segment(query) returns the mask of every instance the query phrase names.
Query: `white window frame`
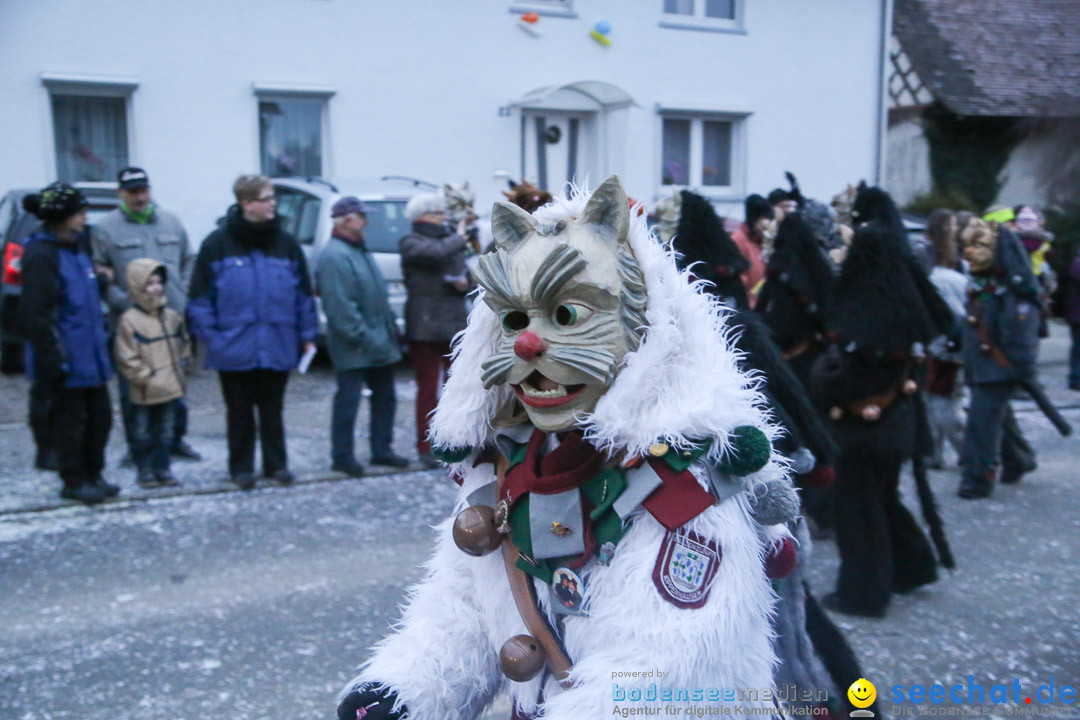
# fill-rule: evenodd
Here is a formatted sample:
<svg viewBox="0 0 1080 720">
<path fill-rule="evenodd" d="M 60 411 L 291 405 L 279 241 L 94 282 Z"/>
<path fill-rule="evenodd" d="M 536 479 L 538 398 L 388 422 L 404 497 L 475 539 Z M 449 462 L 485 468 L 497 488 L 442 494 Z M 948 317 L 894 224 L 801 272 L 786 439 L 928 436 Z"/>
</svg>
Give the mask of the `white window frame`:
<svg viewBox="0 0 1080 720">
<path fill-rule="evenodd" d="M 337 93 L 334 88 L 325 86 L 282 84 L 255 81 L 253 85 L 255 100 L 254 125 L 254 167 L 262 168 L 261 145 L 261 129 L 259 125 L 259 104 L 263 102 L 308 100 L 321 102 L 320 129 L 321 177 L 333 177 L 333 171 L 331 165 L 333 155 L 330 144 L 330 99 Z"/>
<path fill-rule="evenodd" d="M 46 159 L 48 166 L 47 176 L 57 178 L 58 170 L 56 151 L 56 129 L 53 114 L 53 96 L 58 95 L 124 99 L 127 154 L 129 164 L 137 164 L 138 150 L 136 144 L 134 103 L 133 96 L 139 85 L 138 78 L 101 75 L 44 72 L 40 76 L 44 91 L 44 100 L 51 133 L 47 144 Z"/>
<path fill-rule="evenodd" d="M 745 193 L 747 160 L 746 141 L 749 112 L 729 110 L 694 109 L 681 106 L 676 107 L 657 105 L 656 121 L 654 176 L 658 197 L 671 194 L 682 189 L 689 189 L 711 200 L 724 201 L 741 201 Z M 732 126 L 731 138 L 730 185 L 706 185 L 702 184 L 704 139 L 703 123 L 708 121 L 729 122 Z M 690 135 L 688 184 L 683 185 L 663 184 L 663 120 L 690 120 Z"/>
<path fill-rule="evenodd" d="M 510 3 L 508 9 L 510 13 L 518 15 L 532 13 L 542 16 L 566 18 L 577 18 L 578 14 L 573 10 L 573 0 L 517 0 Z"/>
<path fill-rule="evenodd" d="M 734 6 L 734 19 L 706 17 L 705 12 L 706 0 L 692 0 L 695 12 L 691 15 L 668 13 L 663 11 L 664 0 L 653 0 L 661 5 L 660 9 L 661 15 L 658 25 L 663 28 L 741 34 L 746 34 L 745 21 L 745 8 L 746 0 L 733 0 Z"/>
</svg>

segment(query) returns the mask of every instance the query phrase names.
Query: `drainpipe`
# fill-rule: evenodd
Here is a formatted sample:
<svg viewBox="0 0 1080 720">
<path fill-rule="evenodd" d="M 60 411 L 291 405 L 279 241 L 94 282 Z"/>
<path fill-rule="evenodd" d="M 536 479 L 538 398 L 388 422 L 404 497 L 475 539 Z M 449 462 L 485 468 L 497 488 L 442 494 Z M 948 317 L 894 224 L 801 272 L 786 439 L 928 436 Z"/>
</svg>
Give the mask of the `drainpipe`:
<svg viewBox="0 0 1080 720">
<path fill-rule="evenodd" d="M 874 174 L 874 184 L 881 186 L 884 180 L 885 168 L 885 141 L 887 132 L 888 116 L 888 57 L 892 23 L 893 9 L 893 0 L 882 0 L 880 21 L 879 72 L 877 122 Z"/>
</svg>

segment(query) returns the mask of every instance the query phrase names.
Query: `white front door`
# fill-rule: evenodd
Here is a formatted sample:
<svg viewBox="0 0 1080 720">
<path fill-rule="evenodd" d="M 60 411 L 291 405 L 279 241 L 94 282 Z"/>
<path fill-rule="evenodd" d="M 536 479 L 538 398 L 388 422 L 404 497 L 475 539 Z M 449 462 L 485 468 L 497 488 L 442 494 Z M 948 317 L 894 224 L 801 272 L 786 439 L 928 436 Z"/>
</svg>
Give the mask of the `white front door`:
<svg viewBox="0 0 1080 720">
<path fill-rule="evenodd" d="M 580 113 L 552 110 L 529 110 L 522 113 L 522 124 L 523 178 L 555 194 L 559 194 L 567 182 L 583 182 L 588 175 L 594 174 L 596 158 L 595 125 L 595 113 Z"/>
</svg>

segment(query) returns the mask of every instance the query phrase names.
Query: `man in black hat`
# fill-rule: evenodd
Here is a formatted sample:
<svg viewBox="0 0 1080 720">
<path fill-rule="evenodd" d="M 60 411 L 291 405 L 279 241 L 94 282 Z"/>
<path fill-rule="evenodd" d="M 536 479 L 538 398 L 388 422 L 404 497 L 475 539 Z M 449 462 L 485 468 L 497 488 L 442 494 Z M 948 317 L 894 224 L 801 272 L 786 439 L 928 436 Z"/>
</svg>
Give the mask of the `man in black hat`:
<svg viewBox="0 0 1080 720">
<path fill-rule="evenodd" d="M 143 168 L 127 167 L 119 171 L 117 178 L 120 205 L 91 228 L 94 263 L 100 269 L 106 269 L 111 278 L 107 291 L 107 299 L 110 311 L 110 328 L 115 328 L 118 317 L 132 305 L 126 282 L 128 263 L 140 258 L 150 258 L 165 266 L 167 279 L 166 291 L 168 306 L 183 315 L 187 302 L 187 291 L 195 258 L 184 227 L 176 216 L 153 204 L 148 176 Z M 196 461 L 202 458 L 184 439 L 187 430 L 188 414 L 185 399 L 177 400 L 174 420 L 172 452 L 175 456 Z M 129 452 L 123 461 L 130 462 L 130 450 L 133 438 L 132 409 L 126 380 L 119 373 L 117 377 L 122 416 Z"/>
</svg>

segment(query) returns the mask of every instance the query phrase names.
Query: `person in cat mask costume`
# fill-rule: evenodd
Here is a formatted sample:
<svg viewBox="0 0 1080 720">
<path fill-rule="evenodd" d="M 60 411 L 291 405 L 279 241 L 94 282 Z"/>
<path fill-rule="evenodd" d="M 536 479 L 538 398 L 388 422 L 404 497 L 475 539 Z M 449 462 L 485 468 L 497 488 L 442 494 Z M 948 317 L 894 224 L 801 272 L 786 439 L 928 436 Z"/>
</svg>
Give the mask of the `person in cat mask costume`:
<svg viewBox="0 0 1080 720">
<path fill-rule="evenodd" d="M 620 179 L 612 176 L 592 192 L 558 198 L 532 215 L 506 202 L 495 204 L 491 224 L 498 248 L 482 257 L 474 274 L 483 290 L 455 347 L 451 373 L 432 422 L 432 443 L 461 485 L 454 517 L 441 524 L 427 575 L 411 592 L 396 631 L 376 646 L 357 677 L 345 687 L 338 711 L 343 719 L 472 720 L 500 690 L 507 692 L 517 717 L 574 720 L 612 715 L 612 672 L 620 668 L 662 666 L 672 687 L 772 687 L 770 562 L 788 560 L 776 551 L 792 543 L 784 522 L 797 512 L 797 501 L 770 440 L 778 435 L 752 379 L 739 370 L 720 310 L 676 268 L 673 258 L 649 233 L 643 216 L 631 212 Z M 635 706 L 663 707 L 664 698 L 649 700 L 644 679 L 621 684 Z M 565 607 L 552 586 L 569 577 L 582 597 L 578 608 Z M 773 701 L 748 702 L 767 713 Z"/>
</svg>

